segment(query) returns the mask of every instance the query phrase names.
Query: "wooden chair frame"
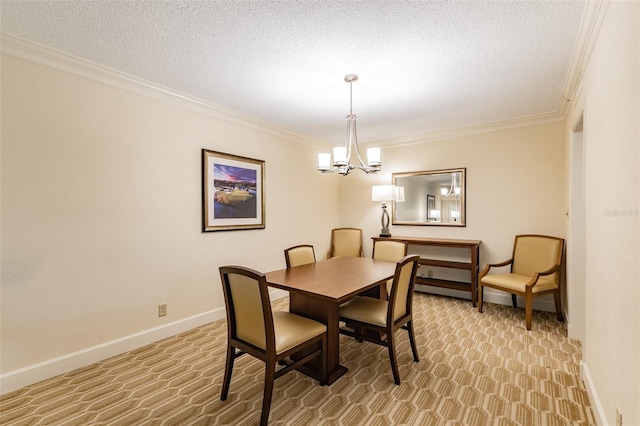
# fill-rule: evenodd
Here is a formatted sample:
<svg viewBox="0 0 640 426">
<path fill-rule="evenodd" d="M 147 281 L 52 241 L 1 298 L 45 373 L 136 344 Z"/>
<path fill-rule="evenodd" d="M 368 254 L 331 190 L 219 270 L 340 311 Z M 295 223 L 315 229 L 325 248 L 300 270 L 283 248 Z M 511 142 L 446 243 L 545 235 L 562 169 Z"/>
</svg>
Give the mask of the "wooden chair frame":
<svg viewBox="0 0 640 426">
<path fill-rule="evenodd" d="M 359 257 L 364 257 L 363 244 L 362 233 L 362 229 L 356 228 L 350 228 L 338 228 L 332 229 L 331 238 L 331 243 L 330 248 L 327 254 L 327 259 L 334 257 L 335 250 L 334 243 L 335 238 L 334 236 L 336 232 L 345 231 L 345 230 L 354 231 L 358 231 L 360 235 L 360 240 Z"/>
<path fill-rule="evenodd" d="M 291 268 L 291 265 L 290 252 L 297 251 L 295 250 L 310 248 L 313 255 L 313 259 L 314 259 L 313 263 L 317 262 L 316 261 L 315 253 L 313 245 L 308 245 L 304 244 L 306 245 L 299 245 L 291 247 L 288 248 L 284 250 L 285 259 L 286 263 L 286 267 L 287 269 Z"/>
<path fill-rule="evenodd" d="M 408 246 L 407 242 L 402 241 L 388 240 L 374 240 L 372 254 L 372 258 L 374 259 L 389 260 L 391 259 L 387 259 L 380 257 L 381 256 L 376 257 L 376 246 L 380 244 L 384 244 L 391 243 L 404 246 L 404 253 L 402 257 L 407 256 Z M 396 261 L 400 259 L 396 259 L 392 261 Z"/>
<path fill-rule="evenodd" d="M 350 318 L 340 318 L 341 321 L 347 322 L 350 328 L 340 327 L 340 333 L 354 338 L 359 341 L 363 340 L 376 344 L 387 347 L 392 371 L 395 384 L 400 385 L 400 377 L 397 362 L 396 353 L 395 332 L 401 328 L 407 331 L 415 363 L 420 361 L 415 340 L 415 335 L 413 326 L 412 311 L 415 278 L 418 267 L 419 256 L 415 255 L 409 255 L 398 261 L 388 302 L 386 322 L 386 326 L 384 327 L 369 323 L 357 321 Z M 403 267 L 407 264 L 413 262 L 406 301 L 405 314 L 394 320 L 394 308 L 396 301 L 398 290 L 398 282 L 400 278 Z"/>
<path fill-rule="evenodd" d="M 321 334 L 277 355 L 276 353 L 275 332 L 272 312 L 265 275 L 251 269 L 238 266 L 225 266 L 220 268 L 220 272 L 223 288 L 226 308 L 228 333 L 225 371 L 221 393 L 222 402 L 227 399 L 235 359 L 246 353 L 265 362 L 265 379 L 263 400 L 260 424 L 267 426 L 275 379 L 306 363 L 319 355 L 322 359 L 322 369 L 320 381 L 321 386 L 326 385 L 327 369 L 326 355 L 327 339 L 327 332 Z M 233 298 L 231 292 L 229 274 L 239 274 L 256 280 L 258 284 L 262 306 L 263 317 L 265 326 L 266 349 L 260 348 L 237 337 L 237 324 Z M 302 352 L 303 356 L 294 360 L 290 356 Z M 286 365 L 276 372 L 276 364 Z"/>
<path fill-rule="evenodd" d="M 408 246 L 407 242 L 391 240 L 374 240 L 372 254 L 372 258 L 375 259 L 391 261 L 396 262 L 406 256 L 408 251 Z M 376 255 L 376 247 L 379 246 L 385 245 L 387 244 L 391 244 L 399 246 L 402 245 L 403 247 L 403 252 L 401 258 L 388 258 L 384 256 Z M 392 285 L 393 279 L 390 279 L 387 283 L 386 287 L 383 292 L 378 289 L 370 290 L 359 295 L 376 295 L 375 291 L 382 293 L 382 296 L 388 300 Z"/>
<path fill-rule="evenodd" d="M 547 294 L 553 294 L 555 303 L 557 320 L 560 322 L 564 321 L 561 304 L 560 285 L 560 279 L 562 260 L 564 249 L 564 239 L 556 237 L 536 234 L 522 234 L 515 237 L 512 255 L 510 259 L 494 264 L 487 264 L 478 277 L 478 311 L 483 313 L 483 294 L 484 286 L 511 293 L 513 307 L 517 309 L 517 301 L 516 296 L 519 295 L 525 299 L 525 321 L 527 330 L 531 330 L 532 322 L 533 302 L 533 298 Z M 510 271 L 513 272 L 513 267 L 518 240 L 522 238 L 543 238 L 556 240 L 560 245 L 557 258 L 554 265 L 550 268 L 544 271 L 536 272 L 526 284 L 524 292 L 514 291 L 495 285 L 481 282 L 483 278 L 488 275 L 491 268 L 510 266 Z M 548 276 L 555 273 L 554 280 L 557 288 L 533 293 L 533 289 L 541 277 Z"/>
</svg>

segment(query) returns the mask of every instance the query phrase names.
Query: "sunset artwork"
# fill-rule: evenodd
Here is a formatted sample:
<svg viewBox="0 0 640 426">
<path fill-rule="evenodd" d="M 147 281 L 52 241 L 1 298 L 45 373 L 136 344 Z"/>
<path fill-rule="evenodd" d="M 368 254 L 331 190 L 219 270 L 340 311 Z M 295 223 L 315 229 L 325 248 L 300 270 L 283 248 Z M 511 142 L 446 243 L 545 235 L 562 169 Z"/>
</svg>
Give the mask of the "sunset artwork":
<svg viewBox="0 0 640 426">
<path fill-rule="evenodd" d="M 214 185 L 215 189 L 214 200 L 214 218 L 219 219 L 244 218 L 255 218 L 257 211 L 256 193 L 257 171 L 250 169 L 225 165 L 216 163 L 213 167 Z"/>
<path fill-rule="evenodd" d="M 265 182 L 264 161 L 230 154 L 202 149 L 203 217 L 203 232 L 239 230 L 244 229 L 265 229 Z"/>
</svg>

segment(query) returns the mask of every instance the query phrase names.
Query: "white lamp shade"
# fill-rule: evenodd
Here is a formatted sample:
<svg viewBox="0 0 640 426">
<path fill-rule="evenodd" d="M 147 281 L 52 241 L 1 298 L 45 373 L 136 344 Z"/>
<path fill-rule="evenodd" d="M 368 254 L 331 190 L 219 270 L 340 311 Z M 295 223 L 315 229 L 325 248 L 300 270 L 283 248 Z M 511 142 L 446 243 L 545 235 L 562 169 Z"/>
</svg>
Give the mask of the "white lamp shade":
<svg viewBox="0 0 640 426">
<path fill-rule="evenodd" d="M 371 148 L 367 149 L 367 154 L 368 164 L 369 166 L 373 166 L 380 165 L 381 163 L 381 159 L 380 148 Z"/>
<path fill-rule="evenodd" d="M 402 187 L 391 185 L 381 185 L 377 186 L 372 186 L 372 201 L 391 201 L 404 202 L 404 187 Z"/>
<path fill-rule="evenodd" d="M 372 187 L 372 201 L 392 201 L 394 197 L 395 190 L 393 185 L 380 185 Z"/>
<path fill-rule="evenodd" d="M 431 209 L 430 212 L 429 217 L 434 218 L 440 218 L 440 210 Z"/>
<path fill-rule="evenodd" d="M 318 170 L 329 170 L 331 165 L 330 164 L 330 159 L 331 161 L 330 154 L 328 153 L 322 153 L 318 154 Z"/>
<path fill-rule="evenodd" d="M 441 187 L 441 194 L 442 196 L 446 196 L 448 192 L 448 189 L 444 187 Z"/>
<path fill-rule="evenodd" d="M 346 148 L 344 147 L 336 147 L 333 149 L 334 161 L 334 165 L 338 166 L 341 165 L 346 165 L 347 163 L 347 155 Z"/>
<path fill-rule="evenodd" d="M 459 218 L 460 216 L 460 212 L 458 211 L 453 210 L 452 212 L 451 210 L 451 216 L 454 218 Z"/>
</svg>

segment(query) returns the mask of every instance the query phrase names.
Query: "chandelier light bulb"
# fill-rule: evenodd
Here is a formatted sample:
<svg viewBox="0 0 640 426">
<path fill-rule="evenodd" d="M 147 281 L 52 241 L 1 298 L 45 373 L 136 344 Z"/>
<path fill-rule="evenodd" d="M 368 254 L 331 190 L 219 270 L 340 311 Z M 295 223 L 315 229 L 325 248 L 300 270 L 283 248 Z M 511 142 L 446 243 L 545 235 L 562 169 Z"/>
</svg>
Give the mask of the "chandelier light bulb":
<svg viewBox="0 0 640 426">
<path fill-rule="evenodd" d="M 347 149 L 344 147 L 336 147 L 333 149 L 334 157 L 334 166 L 338 167 L 341 166 L 346 166 L 348 161 L 347 154 Z"/>
<path fill-rule="evenodd" d="M 331 159 L 331 155 L 328 153 L 322 153 L 318 154 L 318 170 L 322 172 L 330 172 L 331 170 L 330 163 Z"/>
<path fill-rule="evenodd" d="M 380 156 L 380 148 L 368 148 L 367 151 L 368 166 L 372 167 L 381 165 Z"/>
</svg>

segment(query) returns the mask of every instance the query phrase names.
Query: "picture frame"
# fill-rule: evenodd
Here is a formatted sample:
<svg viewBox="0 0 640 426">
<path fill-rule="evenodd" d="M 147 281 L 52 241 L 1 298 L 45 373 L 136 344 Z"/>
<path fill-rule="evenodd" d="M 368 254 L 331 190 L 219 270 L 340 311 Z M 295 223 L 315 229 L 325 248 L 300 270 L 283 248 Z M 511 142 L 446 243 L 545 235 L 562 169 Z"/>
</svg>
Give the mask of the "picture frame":
<svg viewBox="0 0 640 426">
<path fill-rule="evenodd" d="M 204 149 L 202 149 L 202 231 L 206 232 L 257 229 L 265 229 L 265 162 L 261 160 Z"/>
<path fill-rule="evenodd" d="M 427 210 L 426 208 L 427 216 L 427 220 L 430 221 L 436 220 L 437 218 L 432 216 L 431 211 L 435 210 L 435 206 L 436 202 L 435 196 L 431 195 L 427 195 Z"/>
</svg>

